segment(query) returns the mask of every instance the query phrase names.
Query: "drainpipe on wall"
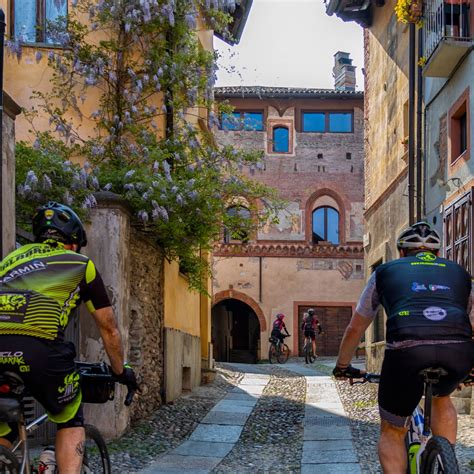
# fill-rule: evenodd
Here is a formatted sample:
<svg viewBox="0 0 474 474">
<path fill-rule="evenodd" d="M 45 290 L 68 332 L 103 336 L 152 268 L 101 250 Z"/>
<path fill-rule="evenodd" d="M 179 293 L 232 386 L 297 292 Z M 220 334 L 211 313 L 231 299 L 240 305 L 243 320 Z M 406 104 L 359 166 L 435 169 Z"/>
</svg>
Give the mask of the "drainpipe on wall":
<svg viewBox="0 0 474 474">
<path fill-rule="evenodd" d="M 417 146 L 416 155 L 416 220 L 421 222 L 423 214 L 423 188 L 422 177 L 424 156 L 422 142 L 423 109 L 423 86 L 422 67 L 418 64 L 417 71 L 417 110 L 416 133 L 416 142 Z M 418 31 L 418 58 L 423 57 L 423 35 L 421 27 Z"/>
<path fill-rule="evenodd" d="M 5 26 L 6 28 L 4 11 L 0 8 L 0 261 L 4 256 L 4 219 L 3 206 L 4 202 L 3 195 L 3 183 L 4 165 L 3 142 L 3 74 L 4 52 L 4 46 Z"/>
<path fill-rule="evenodd" d="M 414 192 L 415 170 L 415 88 L 415 43 L 416 27 L 414 23 L 410 23 L 409 27 L 409 104 L 408 131 L 409 135 L 408 146 L 408 195 L 409 225 L 413 225 L 415 216 L 414 207 Z"/>
</svg>

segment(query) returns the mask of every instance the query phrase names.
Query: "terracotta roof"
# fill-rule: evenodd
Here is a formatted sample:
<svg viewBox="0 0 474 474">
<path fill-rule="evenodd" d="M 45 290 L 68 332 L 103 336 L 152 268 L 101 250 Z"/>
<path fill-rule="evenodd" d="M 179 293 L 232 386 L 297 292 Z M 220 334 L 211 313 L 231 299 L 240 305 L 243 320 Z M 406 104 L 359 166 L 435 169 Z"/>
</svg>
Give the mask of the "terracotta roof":
<svg viewBox="0 0 474 474">
<path fill-rule="evenodd" d="M 362 91 L 349 91 L 330 89 L 306 88 L 282 87 L 252 86 L 227 86 L 225 87 L 214 87 L 214 93 L 216 98 L 236 97 L 247 98 L 271 98 L 275 97 L 286 98 L 311 97 L 315 98 L 322 97 L 334 97 L 362 99 L 364 94 Z"/>
</svg>

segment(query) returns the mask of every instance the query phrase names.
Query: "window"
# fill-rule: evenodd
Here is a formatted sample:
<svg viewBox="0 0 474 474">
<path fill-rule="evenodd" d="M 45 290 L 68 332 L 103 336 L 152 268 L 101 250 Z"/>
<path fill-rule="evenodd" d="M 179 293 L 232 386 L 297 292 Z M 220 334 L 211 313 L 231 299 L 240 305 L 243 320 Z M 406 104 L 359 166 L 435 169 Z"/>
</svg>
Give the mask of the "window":
<svg viewBox="0 0 474 474">
<path fill-rule="evenodd" d="M 337 133 L 349 133 L 353 132 L 353 112 L 302 112 L 302 132 Z"/>
<path fill-rule="evenodd" d="M 13 27 L 12 36 L 17 37 L 21 37 L 22 41 L 28 43 L 55 43 L 53 36 L 49 33 L 48 23 L 52 22 L 56 22 L 59 18 L 67 16 L 67 0 L 13 0 L 13 4 L 12 8 L 13 16 L 12 23 Z"/>
<path fill-rule="evenodd" d="M 303 113 L 303 131 L 310 132 L 324 132 L 326 129 L 325 121 L 326 123 L 326 115 L 324 112 L 316 113 L 317 112 L 312 113 L 308 112 L 309 113 Z"/>
<path fill-rule="evenodd" d="M 449 148 L 450 163 L 452 164 L 462 156 L 463 160 L 468 160 L 470 152 L 469 121 L 469 89 L 466 89 L 449 111 L 449 136 L 450 150 Z"/>
<path fill-rule="evenodd" d="M 263 112 L 259 111 L 235 111 L 230 114 L 222 114 L 221 123 L 221 128 L 224 130 L 241 130 L 262 131 L 264 130 L 263 121 Z"/>
<path fill-rule="evenodd" d="M 316 243 L 323 241 L 328 241 L 334 244 L 339 244 L 339 214 L 337 210 L 331 207 L 321 207 L 313 211 L 312 220 L 313 238 L 313 242 Z"/>
<path fill-rule="evenodd" d="M 453 260 L 460 264 L 469 272 L 471 272 L 471 261 L 472 257 L 471 242 L 472 208 L 472 191 L 463 196 L 450 206 L 445 209 L 444 216 L 444 254 L 447 259 Z"/>
<path fill-rule="evenodd" d="M 226 210 L 227 218 L 227 224 L 229 225 L 224 228 L 224 243 L 241 242 L 247 242 L 249 238 L 248 233 L 248 222 L 251 218 L 250 210 L 242 206 L 231 206 Z"/>
<path fill-rule="evenodd" d="M 278 126 L 273 128 L 273 152 L 278 153 L 289 153 L 289 129 L 286 127 L 282 127 Z"/>
</svg>

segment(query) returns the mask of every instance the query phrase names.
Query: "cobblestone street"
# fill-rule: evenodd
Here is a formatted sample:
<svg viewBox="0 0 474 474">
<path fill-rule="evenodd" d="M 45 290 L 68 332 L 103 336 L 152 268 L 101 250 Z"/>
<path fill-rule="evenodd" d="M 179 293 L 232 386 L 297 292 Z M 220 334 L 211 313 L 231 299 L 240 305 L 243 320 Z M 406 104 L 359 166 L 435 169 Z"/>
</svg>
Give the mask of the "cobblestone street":
<svg viewBox="0 0 474 474">
<path fill-rule="evenodd" d="M 329 375 L 333 362 L 331 358 L 322 358 L 310 368 L 296 358 L 283 365 L 269 365 L 223 364 L 218 367 L 215 381 L 159 409 L 152 418 L 135 427 L 126 437 L 110 444 L 114 472 L 130 472 L 146 474 L 171 472 L 220 473 L 286 472 L 291 473 L 381 473 L 376 453 L 379 421 L 376 399 L 377 385 L 369 384 L 350 387 L 347 383 L 334 381 Z M 462 473 L 473 472 L 469 466 L 474 457 L 474 442 L 469 415 L 460 415 L 459 441 L 457 451 Z"/>
</svg>

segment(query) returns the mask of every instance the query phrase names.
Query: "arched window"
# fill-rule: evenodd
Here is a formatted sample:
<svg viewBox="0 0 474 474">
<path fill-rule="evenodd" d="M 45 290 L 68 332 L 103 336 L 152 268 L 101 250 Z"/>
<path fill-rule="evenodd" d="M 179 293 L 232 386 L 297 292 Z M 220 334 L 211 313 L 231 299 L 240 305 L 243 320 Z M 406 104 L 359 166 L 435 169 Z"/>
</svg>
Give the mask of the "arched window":
<svg viewBox="0 0 474 474">
<path fill-rule="evenodd" d="M 321 241 L 328 241 L 334 244 L 339 244 L 339 213 L 336 209 L 326 206 L 324 207 L 319 207 L 313 211 L 312 218 L 313 242 L 317 243 Z"/>
<path fill-rule="evenodd" d="M 273 128 L 273 145 L 272 150 L 276 153 L 289 153 L 289 131 L 288 127 L 278 126 Z"/>
<path fill-rule="evenodd" d="M 227 226 L 224 227 L 224 243 L 229 243 L 234 241 L 247 242 L 249 238 L 248 233 L 248 225 L 251 218 L 251 214 L 248 208 L 238 205 L 229 207 L 226 211 L 227 217 Z"/>
</svg>

